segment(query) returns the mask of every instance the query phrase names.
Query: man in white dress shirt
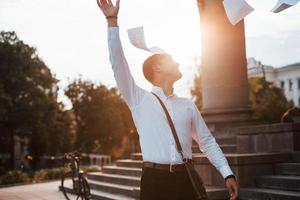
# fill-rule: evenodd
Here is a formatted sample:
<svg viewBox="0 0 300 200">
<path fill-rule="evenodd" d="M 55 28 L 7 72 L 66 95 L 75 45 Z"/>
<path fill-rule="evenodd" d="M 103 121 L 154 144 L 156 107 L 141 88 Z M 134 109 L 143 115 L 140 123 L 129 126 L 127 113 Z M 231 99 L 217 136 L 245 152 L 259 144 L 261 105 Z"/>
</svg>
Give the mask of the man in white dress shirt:
<svg viewBox="0 0 300 200">
<path fill-rule="evenodd" d="M 230 200 L 238 199 L 239 185 L 222 151 L 206 125 L 199 111 L 193 101 L 189 99 L 179 97 L 173 93 L 173 84 L 183 76 L 178 68 L 179 64 L 175 62 L 169 54 L 155 54 L 146 59 L 143 65 L 144 76 L 153 86 L 151 92 L 143 89 L 137 86 L 132 76 L 126 59 L 123 51 L 119 35 L 119 30 L 117 19 L 119 8 L 120 0 L 117 1 L 115 6 L 110 0 L 97 0 L 98 5 L 107 19 L 108 27 L 108 36 L 109 58 L 111 63 L 118 89 L 124 98 L 130 110 L 139 135 L 141 148 L 144 164 L 142 170 L 140 199 L 143 200 L 147 199 L 151 200 L 164 199 L 180 199 L 184 200 L 195 199 L 191 184 L 180 156 L 176 149 L 176 144 L 164 112 L 156 97 L 150 93 L 152 92 L 159 96 L 165 105 L 174 123 L 183 151 L 184 157 L 192 160 L 192 137 L 197 141 L 201 150 L 221 174 L 225 180 L 225 184 L 229 191 L 230 195 Z"/>
</svg>

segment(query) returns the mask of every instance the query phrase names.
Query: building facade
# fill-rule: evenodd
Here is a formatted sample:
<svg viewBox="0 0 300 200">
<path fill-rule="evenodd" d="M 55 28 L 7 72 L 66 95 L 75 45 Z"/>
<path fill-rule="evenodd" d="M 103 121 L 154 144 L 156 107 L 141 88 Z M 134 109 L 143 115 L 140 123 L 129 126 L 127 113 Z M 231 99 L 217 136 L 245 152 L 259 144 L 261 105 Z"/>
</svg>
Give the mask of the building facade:
<svg viewBox="0 0 300 200">
<path fill-rule="evenodd" d="M 249 58 L 248 61 L 248 78 L 255 77 L 261 77 L 265 76 L 266 80 L 273 83 L 274 85 L 283 89 L 285 95 L 288 100 L 292 100 L 295 106 L 299 107 L 300 103 L 300 63 L 297 63 L 277 68 L 271 67 L 273 66 L 264 65 L 259 61 L 258 61 L 253 58 Z"/>
</svg>

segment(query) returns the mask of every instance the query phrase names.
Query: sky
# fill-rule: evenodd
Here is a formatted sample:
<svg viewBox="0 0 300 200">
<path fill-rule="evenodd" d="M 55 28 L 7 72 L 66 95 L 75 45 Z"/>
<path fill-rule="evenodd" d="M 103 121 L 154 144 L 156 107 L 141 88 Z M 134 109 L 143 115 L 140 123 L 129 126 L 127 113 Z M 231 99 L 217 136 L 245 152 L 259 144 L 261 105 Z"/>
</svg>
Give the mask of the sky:
<svg viewBox="0 0 300 200">
<path fill-rule="evenodd" d="M 107 26 L 106 21 L 95 0 L 0 0 L 0 30 L 9 31 L 15 31 L 20 39 L 37 49 L 38 54 L 60 81 L 58 85 L 62 88 L 59 97 L 69 108 L 71 104 L 63 94 L 63 90 L 71 80 L 80 76 L 85 79 L 111 87 L 116 86 L 108 56 L 107 39 Z M 195 0 L 121 0 L 119 19 L 120 33 L 124 51 L 132 73 L 137 84 L 146 89 L 150 89 L 151 85 L 144 79 L 142 72 L 142 63 L 151 53 L 134 48 L 128 40 L 127 29 L 139 26 L 144 26 L 146 41 L 150 46 L 158 45 L 172 55 L 175 60 L 181 64 L 180 68 L 184 77 L 174 85 L 175 92 L 182 96 L 190 97 L 189 89 L 193 82 L 193 77 L 196 72 L 195 59 L 201 55 L 201 36 L 199 15 Z M 300 61 L 300 3 L 278 14 L 270 12 L 277 0 L 246 0 L 256 10 L 245 18 L 246 47 L 247 57 L 253 57 L 264 64 L 279 67 Z"/>
</svg>

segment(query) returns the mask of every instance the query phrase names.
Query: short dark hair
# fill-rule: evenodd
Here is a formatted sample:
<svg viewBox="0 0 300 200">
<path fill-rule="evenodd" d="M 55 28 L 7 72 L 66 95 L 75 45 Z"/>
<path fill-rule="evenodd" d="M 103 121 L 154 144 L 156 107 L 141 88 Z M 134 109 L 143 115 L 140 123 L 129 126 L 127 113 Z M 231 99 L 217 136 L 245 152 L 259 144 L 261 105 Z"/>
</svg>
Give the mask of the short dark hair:
<svg viewBox="0 0 300 200">
<path fill-rule="evenodd" d="M 145 77 L 149 82 L 153 84 L 154 76 L 153 66 L 159 63 L 164 58 L 168 57 L 169 55 L 165 53 L 162 53 L 158 54 L 154 54 L 150 56 L 144 61 L 143 66 L 143 73 Z"/>
</svg>

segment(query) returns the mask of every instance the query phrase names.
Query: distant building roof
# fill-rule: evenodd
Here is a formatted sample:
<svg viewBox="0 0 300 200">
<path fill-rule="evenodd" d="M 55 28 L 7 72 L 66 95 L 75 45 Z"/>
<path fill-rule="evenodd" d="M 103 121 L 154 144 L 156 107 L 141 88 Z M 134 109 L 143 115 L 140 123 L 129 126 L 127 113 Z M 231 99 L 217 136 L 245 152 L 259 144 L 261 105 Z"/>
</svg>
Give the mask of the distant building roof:
<svg viewBox="0 0 300 200">
<path fill-rule="evenodd" d="M 276 68 L 276 71 L 283 71 L 297 67 L 299 67 L 300 69 L 300 62 L 299 62 L 297 63 L 296 63 L 288 65 L 278 68 Z"/>
<path fill-rule="evenodd" d="M 262 65 L 263 65 L 265 70 L 266 71 L 272 72 L 272 71 L 276 72 L 280 72 L 292 69 L 300 69 L 300 62 L 276 68 L 273 67 L 268 65 L 264 65 L 261 62 L 256 60 L 255 58 L 251 57 L 247 59 L 247 63 L 248 71 L 251 71 L 253 73 L 257 73 L 261 71 L 262 70 L 258 68 Z"/>
</svg>

